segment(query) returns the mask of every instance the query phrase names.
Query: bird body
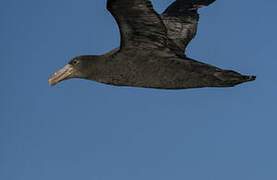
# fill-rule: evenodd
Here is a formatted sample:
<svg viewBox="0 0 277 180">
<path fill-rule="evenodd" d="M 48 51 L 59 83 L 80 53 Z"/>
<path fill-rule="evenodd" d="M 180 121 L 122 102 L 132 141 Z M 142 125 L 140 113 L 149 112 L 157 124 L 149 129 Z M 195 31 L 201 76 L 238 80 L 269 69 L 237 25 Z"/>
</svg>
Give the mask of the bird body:
<svg viewBox="0 0 277 180">
<path fill-rule="evenodd" d="M 154 11 L 152 5 L 149 0 L 107 0 L 107 8 L 115 18 L 120 28 L 121 40 L 120 48 L 117 48 L 106 54 L 99 56 L 79 56 L 72 59 L 68 65 L 49 79 L 49 84 L 53 85 L 63 80 L 73 78 L 82 78 L 107 84 L 119 86 L 127 86 L 166 89 L 182 89 L 208 87 L 231 87 L 241 83 L 254 80 L 256 76 L 244 76 L 234 71 L 226 70 L 188 58 L 184 52 L 188 43 L 192 40 L 196 33 L 199 16 L 196 10 L 201 6 L 211 4 L 215 0 L 176 0 L 172 5 L 167 8 L 163 14 L 159 15 Z"/>
</svg>

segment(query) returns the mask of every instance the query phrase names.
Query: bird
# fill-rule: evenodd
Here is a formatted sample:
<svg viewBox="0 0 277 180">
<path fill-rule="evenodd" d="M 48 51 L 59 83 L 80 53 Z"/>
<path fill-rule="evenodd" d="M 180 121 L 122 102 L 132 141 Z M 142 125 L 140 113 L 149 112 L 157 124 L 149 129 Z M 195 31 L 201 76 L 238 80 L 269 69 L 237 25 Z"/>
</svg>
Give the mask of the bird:
<svg viewBox="0 0 277 180">
<path fill-rule="evenodd" d="M 257 76 L 247 75 L 243 75 L 235 71 L 222 69 L 187 57 L 186 52 L 187 46 L 197 33 L 199 18 L 198 9 L 204 6 L 208 6 L 215 2 L 215 0 L 177 0 L 170 4 L 160 15 L 155 11 L 150 0 L 107 0 L 106 8 L 114 18 L 118 25 L 121 39 L 120 46 L 103 55 L 84 55 L 78 56 L 70 60 L 68 64 L 58 71 L 48 79 L 49 86 L 53 86 L 62 81 L 73 78 L 80 78 L 110 85 L 160 89 L 172 90 L 209 87 L 232 87 L 242 83 L 255 80 Z"/>
</svg>

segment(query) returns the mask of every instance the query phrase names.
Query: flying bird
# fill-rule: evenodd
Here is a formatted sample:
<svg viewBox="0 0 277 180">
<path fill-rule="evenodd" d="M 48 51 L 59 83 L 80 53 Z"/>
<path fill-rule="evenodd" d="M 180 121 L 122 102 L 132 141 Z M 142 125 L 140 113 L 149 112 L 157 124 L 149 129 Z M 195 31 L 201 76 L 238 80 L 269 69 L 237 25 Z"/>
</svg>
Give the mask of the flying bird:
<svg viewBox="0 0 277 180">
<path fill-rule="evenodd" d="M 231 70 L 226 70 L 204 63 L 194 60 L 186 56 L 185 50 L 188 44 L 196 35 L 199 18 L 198 9 L 203 6 L 208 6 L 216 0 L 177 0 L 170 5 L 162 14 L 157 14 L 149 0 L 107 0 L 107 9 L 114 17 L 119 27 L 121 39 L 120 47 L 115 49 L 104 55 L 88 55 L 75 57 L 63 68 L 50 77 L 48 81 L 51 87 L 59 82 L 72 78 L 81 78 L 111 85 L 120 86 L 126 86 L 165 89 L 181 89 L 211 87 L 232 87 L 238 84 L 255 80 L 256 76 L 247 76 Z"/>
</svg>

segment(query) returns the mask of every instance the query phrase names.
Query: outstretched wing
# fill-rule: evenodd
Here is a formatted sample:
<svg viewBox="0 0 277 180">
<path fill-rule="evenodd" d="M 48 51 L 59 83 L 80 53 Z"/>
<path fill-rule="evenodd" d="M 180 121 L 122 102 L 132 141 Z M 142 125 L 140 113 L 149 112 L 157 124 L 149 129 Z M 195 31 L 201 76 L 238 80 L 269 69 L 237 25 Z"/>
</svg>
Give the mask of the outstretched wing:
<svg viewBox="0 0 277 180">
<path fill-rule="evenodd" d="M 159 15 L 155 12 L 151 3 L 149 0 L 107 0 L 107 8 L 113 16 L 119 26 L 121 37 L 121 49 L 124 48 L 156 48 L 165 47 L 167 42 L 167 31 Z"/>
<path fill-rule="evenodd" d="M 186 48 L 189 43 L 195 36 L 197 32 L 198 21 L 199 19 L 198 8 L 202 7 L 203 6 L 207 6 L 214 2 L 216 0 L 177 0 L 169 6 L 161 15 L 163 22 L 167 28 L 167 33 L 169 38 L 174 41 L 177 46 L 184 52 Z"/>
</svg>

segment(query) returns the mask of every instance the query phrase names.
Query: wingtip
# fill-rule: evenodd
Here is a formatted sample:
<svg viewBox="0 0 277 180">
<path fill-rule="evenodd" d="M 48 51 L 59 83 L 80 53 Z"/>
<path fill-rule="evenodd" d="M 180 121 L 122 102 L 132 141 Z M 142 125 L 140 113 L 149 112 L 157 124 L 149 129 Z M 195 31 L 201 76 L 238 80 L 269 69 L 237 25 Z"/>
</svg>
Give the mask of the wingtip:
<svg viewBox="0 0 277 180">
<path fill-rule="evenodd" d="M 192 1 L 193 5 L 198 6 L 196 7 L 200 8 L 204 6 L 208 6 L 216 1 L 217 0 L 195 0 L 197 1 Z"/>
</svg>

